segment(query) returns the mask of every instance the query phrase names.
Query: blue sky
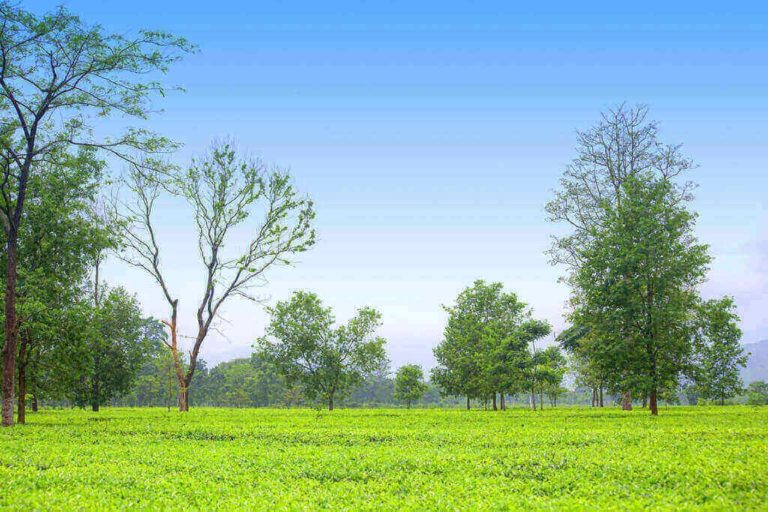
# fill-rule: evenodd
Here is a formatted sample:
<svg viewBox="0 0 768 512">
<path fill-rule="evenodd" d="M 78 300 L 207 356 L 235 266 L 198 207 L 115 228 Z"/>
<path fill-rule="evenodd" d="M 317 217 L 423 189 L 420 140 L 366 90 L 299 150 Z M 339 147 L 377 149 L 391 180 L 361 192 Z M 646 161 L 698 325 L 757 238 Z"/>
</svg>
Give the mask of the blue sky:
<svg viewBox="0 0 768 512">
<path fill-rule="evenodd" d="M 502 281 L 559 330 L 568 290 L 556 282 L 562 270 L 550 266 L 544 253 L 558 227 L 546 223 L 543 209 L 566 163 L 574 154 L 575 130 L 591 126 L 604 108 L 623 101 L 650 104 L 652 117 L 661 121 L 664 141 L 684 144 L 684 151 L 700 165 L 690 177 L 700 184 L 694 206 L 700 213 L 698 232 L 716 258 L 704 294 L 734 294 L 742 316 L 745 343 L 768 338 L 768 173 L 768 5 L 755 2 L 452 2 L 448 1 L 230 2 L 68 0 L 64 4 L 84 18 L 121 33 L 149 27 L 171 31 L 198 43 L 200 51 L 173 68 L 166 81 L 184 86 L 187 93 L 169 95 L 151 126 L 186 145 L 175 158 L 181 163 L 204 151 L 214 137 L 234 136 L 242 149 L 291 169 L 298 187 L 316 200 L 320 242 L 295 268 L 274 271 L 262 295 L 269 301 L 287 297 L 294 289 L 316 290 L 342 321 L 364 304 L 381 309 L 394 368 L 407 361 L 432 366 L 432 347 L 439 341 L 446 316 L 440 309 L 476 278 Z M 202 292 L 195 255 L 195 236 L 186 211 L 178 203 L 162 203 L 164 261 L 173 290 L 181 297 L 183 329 L 191 330 L 195 302 Z M 252 341 L 263 332 L 265 314 L 251 303 L 233 302 L 226 309 L 220 331 L 208 340 L 202 356 L 212 362 L 250 354 Z M 106 278 L 137 293 L 149 314 L 166 315 L 161 295 L 148 279 L 113 261 Z M 32 9 L 44 9 L 62 2 L 29 1 Z"/>
</svg>

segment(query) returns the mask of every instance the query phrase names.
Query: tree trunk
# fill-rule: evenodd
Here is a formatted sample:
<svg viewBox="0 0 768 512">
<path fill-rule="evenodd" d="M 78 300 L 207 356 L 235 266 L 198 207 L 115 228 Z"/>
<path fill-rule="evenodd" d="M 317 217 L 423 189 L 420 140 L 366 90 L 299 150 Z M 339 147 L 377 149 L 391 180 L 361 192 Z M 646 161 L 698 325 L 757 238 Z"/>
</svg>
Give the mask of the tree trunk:
<svg viewBox="0 0 768 512">
<path fill-rule="evenodd" d="M 536 402 L 535 389 L 533 383 L 531 386 L 529 400 L 531 409 L 535 411 L 536 409 Z"/>
<path fill-rule="evenodd" d="M 500 395 L 500 402 L 501 410 L 506 410 L 506 403 L 505 394 L 503 391 Z"/>
<path fill-rule="evenodd" d="M 98 400 L 95 400 L 95 398 L 92 402 L 92 411 L 95 412 L 99 412 L 100 405 L 99 404 Z"/>
<path fill-rule="evenodd" d="M 26 370 L 27 364 L 28 342 L 29 341 L 27 335 L 21 335 L 20 339 L 18 359 L 18 389 L 17 412 L 17 422 L 20 424 L 25 424 L 26 410 Z"/>
<path fill-rule="evenodd" d="M 38 395 L 34 394 L 32 396 L 32 405 L 31 403 L 32 412 L 38 412 L 38 401 L 37 396 Z"/>
<path fill-rule="evenodd" d="M 651 414 L 653 416 L 657 416 L 658 414 L 657 398 L 657 394 L 656 390 L 653 390 L 650 394 L 650 398 L 649 402 Z"/>
<path fill-rule="evenodd" d="M 411 407 L 411 400 L 409 400 L 411 399 L 407 400 L 407 409 L 410 409 Z"/>
<path fill-rule="evenodd" d="M 493 404 L 493 409 L 494 411 L 498 410 L 497 407 L 497 397 L 495 392 L 494 391 L 493 397 L 493 401 L 492 406 Z"/>
<path fill-rule="evenodd" d="M 596 407 L 597 405 L 597 391 L 595 387 L 591 387 L 591 407 Z"/>
<path fill-rule="evenodd" d="M 633 410 L 632 409 L 632 403 L 631 392 L 627 391 L 622 394 L 622 399 L 621 406 L 622 410 L 629 411 Z"/>
<path fill-rule="evenodd" d="M 466 409 L 469 410 L 470 410 L 470 399 L 469 395 L 467 395 L 466 402 Z"/>
<path fill-rule="evenodd" d="M 603 399 L 604 394 L 603 387 L 602 383 L 600 383 L 599 388 L 599 407 L 604 407 L 604 397 Z"/>
<path fill-rule="evenodd" d="M 99 412 L 100 402 L 100 392 L 97 378 L 96 380 L 95 378 L 92 385 L 91 399 L 92 405 L 92 412 Z"/>
<path fill-rule="evenodd" d="M 643 394 L 642 399 L 642 407 L 644 410 L 647 406 L 647 395 L 645 394 Z"/>
<path fill-rule="evenodd" d="M 542 411 L 544 402 L 543 397 L 543 387 L 544 386 L 540 387 L 539 396 L 540 400 L 539 401 L 539 406 Z"/>
<path fill-rule="evenodd" d="M 333 398 L 332 396 L 328 398 L 328 410 L 330 411 L 334 410 L 334 403 Z"/>
<path fill-rule="evenodd" d="M 188 393 L 188 388 L 183 385 L 180 391 L 179 404 L 179 412 L 188 412 L 189 408 Z"/>
<path fill-rule="evenodd" d="M 6 261 L 7 270 L 6 279 L 3 358 L 2 379 L 2 426 L 12 426 L 14 422 L 14 383 L 16 376 L 17 336 L 16 299 L 17 251 L 18 236 L 15 229 L 11 228 L 8 234 Z"/>
</svg>

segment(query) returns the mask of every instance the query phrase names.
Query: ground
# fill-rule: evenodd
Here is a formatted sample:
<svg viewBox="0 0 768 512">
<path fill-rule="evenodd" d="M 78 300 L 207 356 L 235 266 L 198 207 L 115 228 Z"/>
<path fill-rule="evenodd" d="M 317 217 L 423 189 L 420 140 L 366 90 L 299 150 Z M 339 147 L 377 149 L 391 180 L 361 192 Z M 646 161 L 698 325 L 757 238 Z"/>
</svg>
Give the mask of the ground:
<svg viewBox="0 0 768 512">
<path fill-rule="evenodd" d="M 195 409 L 185 414 L 158 409 L 104 409 L 99 413 L 77 410 L 43 411 L 31 414 L 27 425 L 0 431 L 0 508 L 7 510 L 100 510 L 123 509 L 288 510 L 341 509 L 389 510 L 562 510 L 626 509 L 709 510 L 768 510 L 768 407 L 727 406 L 723 407 L 667 407 L 654 419 L 644 409 L 626 413 L 615 409 L 561 408 L 534 412 L 526 410 L 493 411 L 368 409 L 325 411 L 305 409 Z"/>
</svg>

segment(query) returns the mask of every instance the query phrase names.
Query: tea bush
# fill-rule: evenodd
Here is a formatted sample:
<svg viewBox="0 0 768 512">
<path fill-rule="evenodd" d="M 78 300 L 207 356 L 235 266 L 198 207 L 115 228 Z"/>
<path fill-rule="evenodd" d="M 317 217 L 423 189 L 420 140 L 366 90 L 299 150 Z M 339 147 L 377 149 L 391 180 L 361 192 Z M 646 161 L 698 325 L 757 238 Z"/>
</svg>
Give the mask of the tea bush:
<svg viewBox="0 0 768 512">
<path fill-rule="evenodd" d="M 190 510 L 305 510 L 316 509 L 351 510 L 561 510 L 625 509 L 708 510 L 756 510 L 768 508 L 768 408 L 730 407 L 668 407 L 655 419 L 640 409 L 627 414 L 615 409 L 563 408 L 534 412 L 526 410 L 493 411 L 357 409 L 328 412 L 305 409 L 195 409 L 185 414 L 157 409 L 107 409 L 97 413 L 79 410 L 43 411 L 30 415 L 28 425 L 0 431 L 0 508 L 7 510 Z"/>
</svg>

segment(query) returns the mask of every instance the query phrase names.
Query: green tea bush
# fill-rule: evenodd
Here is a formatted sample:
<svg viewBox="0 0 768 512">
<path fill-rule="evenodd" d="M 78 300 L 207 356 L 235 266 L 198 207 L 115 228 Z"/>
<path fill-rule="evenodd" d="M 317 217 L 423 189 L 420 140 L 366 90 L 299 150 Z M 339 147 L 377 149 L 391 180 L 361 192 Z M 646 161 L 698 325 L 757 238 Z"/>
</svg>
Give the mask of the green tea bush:
<svg viewBox="0 0 768 512">
<path fill-rule="evenodd" d="M 642 410 L 625 413 L 616 409 L 560 408 L 534 412 L 520 409 L 504 411 L 354 409 L 329 412 L 306 409 L 196 409 L 184 414 L 157 409 L 107 409 L 99 413 L 77 410 L 39 412 L 30 416 L 28 425 L 0 431 L 0 508 L 7 510 L 316 510 L 641 510 L 765 510 L 768 506 L 768 407 L 727 406 L 723 407 L 668 407 L 655 419 Z"/>
</svg>

